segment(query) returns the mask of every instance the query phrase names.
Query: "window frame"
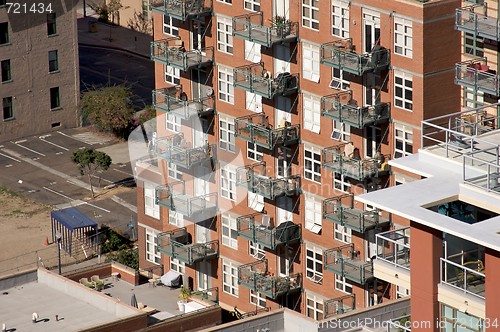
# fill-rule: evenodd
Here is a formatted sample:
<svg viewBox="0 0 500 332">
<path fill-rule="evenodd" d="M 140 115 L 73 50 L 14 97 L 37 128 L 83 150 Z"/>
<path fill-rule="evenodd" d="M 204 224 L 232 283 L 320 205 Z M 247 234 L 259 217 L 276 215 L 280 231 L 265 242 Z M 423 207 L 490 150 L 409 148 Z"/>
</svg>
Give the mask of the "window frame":
<svg viewBox="0 0 500 332">
<path fill-rule="evenodd" d="M 311 146 L 304 145 L 304 178 L 308 180 L 316 183 L 321 184 L 321 180 L 322 178 L 321 174 L 322 170 L 321 163 L 321 157 L 322 155 L 321 150 L 315 147 Z M 307 155 L 309 152 L 311 155 L 309 158 Z M 308 168 L 308 163 L 310 164 L 310 168 Z M 316 159 L 316 156 L 318 156 L 319 160 Z M 319 172 L 316 170 L 319 169 Z"/>
<path fill-rule="evenodd" d="M 349 3 L 344 1 L 332 0 L 331 7 L 331 32 L 332 36 L 335 36 L 341 38 L 349 38 L 350 29 L 349 28 L 350 21 L 349 20 Z M 342 23 L 342 27 L 339 28 L 335 26 L 336 17 Z M 336 28 L 340 33 L 334 33 Z M 339 10 L 336 12 L 337 7 Z M 347 28 L 344 26 L 347 25 Z"/>
<path fill-rule="evenodd" d="M 228 214 L 223 214 L 221 220 L 221 224 L 222 232 L 221 236 L 223 245 L 229 247 L 233 249 L 238 250 L 238 239 L 237 222 L 235 218 Z"/>
<path fill-rule="evenodd" d="M 222 259 L 222 270 L 223 276 L 222 280 L 223 288 L 223 292 L 227 293 L 234 296 L 238 298 L 239 296 L 238 273 L 238 266 L 232 262 Z M 226 277 L 231 280 L 229 284 L 226 280 Z M 227 267 L 229 271 L 226 270 L 226 266 Z M 229 290 L 226 290 L 226 286 L 227 288 Z"/>
<path fill-rule="evenodd" d="M 217 25 L 216 29 L 217 35 L 217 51 L 232 55 L 234 51 L 233 39 L 232 32 L 232 19 L 220 16 L 217 16 Z M 221 40 L 222 37 L 225 40 Z"/>
<path fill-rule="evenodd" d="M 465 87 L 464 86 L 462 91 L 463 97 L 463 106 L 471 109 L 483 106 L 484 104 L 484 93 L 481 92 L 476 90 Z M 471 96 L 473 97 L 468 97 Z"/>
<path fill-rule="evenodd" d="M 258 292 L 251 290 L 250 291 L 250 304 L 254 305 L 261 308 L 266 308 L 267 298 L 266 296 L 261 294 Z M 263 302 L 263 306 L 262 304 Z"/>
<path fill-rule="evenodd" d="M 247 158 L 251 160 L 259 162 L 263 161 L 263 147 L 254 143 L 248 142 L 247 143 Z M 253 148 L 250 146 L 253 145 Z"/>
<path fill-rule="evenodd" d="M 248 191 L 247 194 L 247 199 L 248 207 L 253 209 L 254 210 L 259 212 L 263 211 L 265 205 L 264 200 L 264 196 Z"/>
<path fill-rule="evenodd" d="M 306 316 L 315 320 L 315 321 L 319 321 L 324 319 L 324 299 L 321 298 L 314 295 L 306 294 Z M 310 302 L 314 303 L 312 304 L 314 305 L 310 305 Z M 321 309 L 317 307 L 321 305 Z"/>
<path fill-rule="evenodd" d="M 336 274 L 335 275 L 334 283 L 335 289 L 348 294 L 353 294 L 353 285 L 344 277 L 343 277 Z M 350 287 L 350 291 L 348 290 Z"/>
<path fill-rule="evenodd" d="M 250 240 L 248 241 L 249 245 L 249 252 L 248 250 L 249 255 L 257 259 L 258 260 L 265 258 L 265 250 L 263 245 L 256 243 Z"/>
<path fill-rule="evenodd" d="M 2 37 L 2 30 L 0 30 L 0 41 L 0 45 L 6 45 L 10 44 L 10 39 L 9 26 L 9 22 L 0 22 L 0 29 L 3 27 L 6 27 L 6 30 L 4 30 L 4 37 Z M 2 38 L 6 38 L 4 40 L 4 42 L 2 42 Z"/>
<path fill-rule="evenodd" d="M 171 36 L 179 36 L 179 33 L 178 22 L 176 22 L 177 19 L 174 18 L 167 15 L 163 15 L 163 34 Z M 174 24 L 175 21 L 177 24 Z M 165 21 L 169 20 L 168 21 L 168 22 Z M 169 30 L 169 32 L 166 31 Z"/>
<path fill-rule="evenodd" d="M 57 17 L 56 13 L 48 13 L 47 16 L 47 36 L 52 36 L 57 35 Z M 53 15 L 53 20 L 52 18 Z M 53 31 L 52 33 L 50 32 Z"/>
<path fill-rule="evenodd" d="M 350 192 L 351 182 L 350 177 L 347 176 L 343 174 L 335 172 L 333 172 L 333 177 L 332 175 L 333 183 L 333 187 L 334 189 L 342 192 L 348 193 Z"/>
<path fill-rule="evenodd" d="M 259 63 L 261 60 L 261 45 L 254 42 L 251 42 L 247 40 L 246 39 L 244 44 L 245 48 L 244 53 L 245 59 L 254 63 Z"/>
<path fill-rule="evenodd" d="M 175 258 L 170 257 L 170 269 L 175 271 L 183 275 L 185 274 L 185 263 Z"/>
<path fill-rule="evenodd" d="M 152 184 L 148 182 L 144 182 L 143 188 L 144 194 L 144 213 L 148 216 L 156 219 L 160 219 L 160 207 L 156 202 L 156 197 L 155 186 Z M 148 198 L 150 198 L 152 204 L 148 204 Z"/>
<path fill-rule="evenodd" d="M 145 240 L 146 238 L 145 253 L 146 261 L 159 265 L 161 265 L 161 253 L 158 252 L 157 247 L 158 247 L 157 240 L 157 236 L 160 232 L 156 231 L 146 228 L 145 231 Z M 150 251 L 150 245 L 152 245 L 153 252 Z M 148 239 L 149 236 L 151 236 L 152 240 Z"/>
<path fill-rule="evenodd" d="M 404 72 L 394 71 L 394 106 L 412 112 L 413 110 L 413 76 Z M 411 94 L 411 99 L 407 99 L 407 94 L 408 90 Z M 411 88 L 406 86 L 407 82 L 411 82 Z M 398 89 L 402 90 L 401 91 L 401 96 L 398 96 Z M 398 77 L 401 81 L 401 83 L 397 83 Z M 398 102 L 400 102 L 401 106 L 398 105 Z M 410 107 L 407 106 L 410 105 Z"/>
<path fill-rule="evenodd" d="M 229 165 L 220 169 L 220 177 L 221 197 L 233 201 L 237 201 L 236 173 L 235 170 L 231 169 Z"/>
<path fill-rule="evenodd" d="M 1 83 L 5 83 L 13 81 L 12 80 L 12 74 L 11 59 L 5 59 L 0 62 L 0 75 Z M 8 77 L 4 78 L 4 75 L 5 71 L 7 76 Z M 4 66 L 8 68 L 4 70 Z"/>
<path fill-rule="evenodd" d="M 167 162 L 167 174 L 168 178 L 171 178 L 177 180 L 182 180 L 183 174 L 183 172 L 179 171 L 176 164 L 169 162 Z"/>
<path fill-rule="evenodd" d="M 217 90 L 218 100 L 223 102 L 234 105 L 234 81 L 233 70 L 227 67 L 218 66 L 218 92 Z"/>
<path fill-rule="evenodd" d="M 323 256 L 324 254 L 322 249 L 318 247 L 308 243 L 306 243 L 306 249 L 305 258 L 306 264 L 305 268 L 306 272 L 306 278 L 314 282 L 319 284 L 323 284 Z M 308 265 L 312 264 L 312 268 Z"/>
<path fill-rule="evenodd" d="M 394 54 L 395 54 L 409 58 L 413 58 L 413 32 L 412 21 L 398 17 L 394 17 Z M 404 40 L 398 41 L 398 35 Z M 402 30 L 398 30 L 398 26 L 401 26 Z M 412 30 L 408 33 L 407 29 Z"/>
<path fill-rule="evenodd" d="M 166 130 L 177 133 L 180 133 L 182 128 L 181 119 L 181 118 L 172 114 L 168 113 L 167 113 L 165 117 L 165 126 Z M 169 129 L 169 124 L 172 127 L 170 128 Z"/>
<path fill-rule="evenodd" d="M 182 214 L 175 211 L 173 211 L 169 209 L 169 224 L 174 225 L 180 228 L 184 227 L 184 221 L 183 216 Z"/>
<path fill-rule="evenodd" d="M 338 141 L 343 142 L 350 142 L 351 130 L 351 126 L 349 125 L 336 120 L 332 120 L 332 131 L 331 138 Z"/>
<path fill-rule="evenodd" d="M 247 91 L 245 91 L 245 99 L 246 109 L 256 113 L 262 113 L 262 96 L 258 95 L 258 94 Z"/>
<path fill-rule="evenodd" d="M 3 119 L 4 121 L 14 119 L 13 104 L 13 100 L 12 96 L 8 96 L 3 98 L 2 101 Z M 10 116 L 6 117 L 6 112 L 7 108 L 9 110 L 8 112 Z"/>
<path fill-rule="evenodd" d="M 336 223 L 334 223 L 334 233 L 333 235 L 334 239 L 340 242 L 349 244 L 352 243 L 352 230 L 349 228 Z"/>
<path fill-rule="evenodd" d="M 319 134 L 321 130 L 321 99 L 313 95 L 305 94 L 304 92 L 303 97 L 303 105 L 304 129 L 311 131 L 317 134 Z"/>
<path fill-rule="evenodd" d="M 332 68 L 332 78 L 329 85 L 330 88 L 343 91 L 347 91 L 350 90 L 350 77 L 350 73 L 342 69 Z M 336 72 L 340 73 L 337 77 Z M 349 77 L 349 79 L 346 79 L 346 76 Z"/>
<path fill-rule="evenodd" d="M 309 194 L 305 194 L 304 213 L 304 227 L 309 230 L 317 234 L 321 231 L 322 227 L 322 204 L 321 200 Z"/>
<path fill-rule="evenodd" d="M 302 42 L 302 74 L 303 78 L 314 82 L 319 83 L 320 77 L 320 47 L 308 43 Z"/>
<path fill-rule="evenodd" d="M 244 4 L 243 7 L 246 11 L 247 10 L 255 12 L 259 12 L 260 11 L 260 7 L 261 5 L 260 0 L 244 0 Z M 247 8 L 247 3 L 251 8 L 253 9 Z M 256 8 L 257 7 L 259 8 Z"/>
<path fill-rule="evenodd" d="M 413 154 L 413 132 L 413 128 L 399 123 L 395 123 L 394 128 L 394 158 L 404 157 Z M 406 151 L 408 146 L 410 146 L 412 150 L 412 153 Z M 402 137 L 398 135 L 398 131 L 402 132 Z M 401 144 L 401 148 L 398 148 L 398 142 L 402 143 Z M 399 156 L 397 156 L 397 153 L 402 154 Z M 411 138 L 407 138 L 409 134 Z"/>
<path fill-rule="evenodd" d="M 232 153 L 236 153 L 235 144 L 235 126 L 233 121 L 229 119 L 225 118 L 219 118 L 219 148 Z"/>
<path fill-rule="evenodd" d="M 58 50 L 53 50 L 48 52 L 49 66 L 49 73 L 59 72 L 58 57 Z M 51 61 L 51 55 L 53 56 L 55 53 L 55 59 L 52 59 Z M 55 62 L 55 67 L 53 68 L 51 68 L 51 64 L 54 64 Z"/>
<path fill-rule="evenodd" d="M 164 78 L 166 83 L 168 83 L 174 85 L 179 85 L 180 83 L 180 69 L 173 67 L 165 65 L 164 66 L 164 70 L 165 76 Z"/>
<path fill-rule="evenodd" d="M 301 20 L 302 26 L 302 27 L 310 29 L 315 31 L 319 31 L 319 0 L 302 0 L 301 14 L 302 22 Z M 313 12 L 316 12 L 317 18 L 313 18 L 314 16 Z M 306 11 L 310 14 L 309 15 L 305 15 Z M 314 6 L 314 4 L 315 3 L 318 5 Z M 317 24 L 317 27 L 313 26 Z"/>
<path fill-rule="evenodd" d="M 52 87 L 54 88 L 50 88 L 50 109 L 53 110 L 61 108 L 60 91 L 60 87 Z M 53 100 L 54 96 L 56 98 L 55 103 Z M 55 95 L 55 91 L 57 91 L 57 96 Z M 55 105 L 57 106 L 54 106 Z"/>
</svg>

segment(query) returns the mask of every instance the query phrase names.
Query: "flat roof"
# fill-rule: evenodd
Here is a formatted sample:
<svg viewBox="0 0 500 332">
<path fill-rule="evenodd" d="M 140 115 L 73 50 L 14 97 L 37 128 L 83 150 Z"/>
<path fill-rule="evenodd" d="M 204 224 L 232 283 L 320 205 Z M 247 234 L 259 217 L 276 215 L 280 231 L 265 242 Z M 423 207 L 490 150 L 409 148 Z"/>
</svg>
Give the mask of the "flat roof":
<svg viewBox="0 0 500 332">
<path fill-rule="evenodd" d="M 71 230 L 88 227 L 97 227 L 97 223 L 88 217 L 76 208 L 72 207 L 74 208 L 69 208 L 51 212 L 51 218 L 55 219 L 60 223 L 64 225 L 66 228 Z"/>
</svg>

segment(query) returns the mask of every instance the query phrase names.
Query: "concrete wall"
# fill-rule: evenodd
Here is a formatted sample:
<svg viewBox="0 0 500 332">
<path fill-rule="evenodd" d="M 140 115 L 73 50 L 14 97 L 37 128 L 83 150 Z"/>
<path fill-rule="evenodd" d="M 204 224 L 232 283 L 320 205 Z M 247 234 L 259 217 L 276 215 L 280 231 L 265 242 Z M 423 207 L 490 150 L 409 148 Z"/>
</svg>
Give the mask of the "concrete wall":
<svg viewBox="0 0 500 332">
<path fill-rule="evenodd" d="M 220 324 L 222 320 L 222 308 L 214 304 L 212 307 L 195 312 L 173 317 L 156 324 L 152 326 L 138 331 L 139 332 L 143 332 L 184 331 L 195 331 L 212 326 Z"/>
<path fill-rule="evenodd" d="M 21 274 L 17 273 L 14 275 L 10 275 L 3 277 L 0 281 L 0 291 L 14 287 L 15 287 L 28 283 L 33 282 L 37 280 L 37 269 L 30 271 Z"/>
<path fill-rule="evenodd" d="M 107 262 L 109 263 L 104 263 L 85 268 L 79 269 L 79 270 L 64 274 L 67 278 L 77 282 L 82 278 L 89 278 L 94 275 L 98 275 L 100 277 L 109 277 L 115 272 L 119 273 L 119 278 L 137 286 L 139 282 L 139 272 L 131 268 L 117 262 Z"/>
</svg>

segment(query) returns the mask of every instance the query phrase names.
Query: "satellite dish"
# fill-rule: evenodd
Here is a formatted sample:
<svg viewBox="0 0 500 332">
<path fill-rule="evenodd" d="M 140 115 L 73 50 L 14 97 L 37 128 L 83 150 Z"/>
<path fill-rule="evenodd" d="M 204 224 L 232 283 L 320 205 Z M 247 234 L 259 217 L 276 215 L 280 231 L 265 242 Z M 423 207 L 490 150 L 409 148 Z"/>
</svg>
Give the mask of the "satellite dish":
<svg viewBox="0 0 500 332">
<path fill-rule="evenodd" d="M 206 94 L 208 96 L 214 95 L 213 94 L 213 89 L 209 87 L 208 89 L 207 87 Z"/>
</svg>

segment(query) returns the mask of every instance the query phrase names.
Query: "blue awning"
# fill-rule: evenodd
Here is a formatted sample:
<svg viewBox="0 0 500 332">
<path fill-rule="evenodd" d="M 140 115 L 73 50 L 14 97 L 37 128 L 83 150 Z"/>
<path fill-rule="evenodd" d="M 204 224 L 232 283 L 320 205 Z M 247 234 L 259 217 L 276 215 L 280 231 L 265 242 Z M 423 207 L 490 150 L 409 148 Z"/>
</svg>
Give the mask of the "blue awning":
<svg viewBox="0 0 500 332">
<path fill-rule="evenodd" d="M 75 229 L 78 229 L 88 227 L 92 227 L 97 229 L 97 223 L 88 217 L 76 208 L 69 208 L 61 210 L 51 212 L 51 218 L 57 221 L 68 229 L 72 231 Z"/>
</svg>

